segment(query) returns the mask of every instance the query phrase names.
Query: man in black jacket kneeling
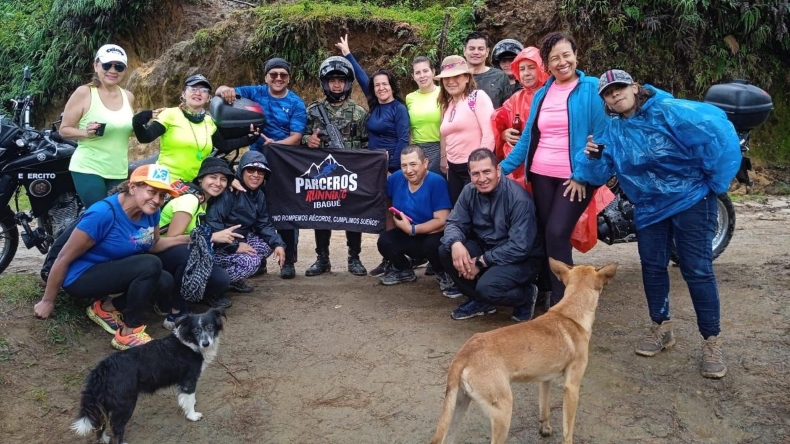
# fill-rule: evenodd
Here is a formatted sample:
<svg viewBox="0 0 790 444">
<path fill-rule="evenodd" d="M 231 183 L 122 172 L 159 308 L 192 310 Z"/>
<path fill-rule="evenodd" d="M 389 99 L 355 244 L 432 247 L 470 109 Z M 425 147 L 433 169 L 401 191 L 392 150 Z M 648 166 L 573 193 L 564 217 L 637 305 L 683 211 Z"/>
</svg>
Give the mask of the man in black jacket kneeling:
<svg viewBox="0 0 790 444">
<path fill-rule="evenodd" d="M 495 313 L 497 305 L 514 307 L 512 319 L 517 322 L 529 320 L 532 316 L 537 292 L 537 287 L 533 283 L 541 267 L 543 259 L 543 245 L 537 234 L 537 226 L 534 202 L 529 194 L 515 182 L 502 176 L 498 161 L 493 152 L 483 147 L 470 153 L 468 166 L 472 183 L 465 186 L 447 221 L 439 250 L 441 262 L 459 290 L 470 299 L 452 312 L 452 319 L 460 320 Z"/>
</svg>

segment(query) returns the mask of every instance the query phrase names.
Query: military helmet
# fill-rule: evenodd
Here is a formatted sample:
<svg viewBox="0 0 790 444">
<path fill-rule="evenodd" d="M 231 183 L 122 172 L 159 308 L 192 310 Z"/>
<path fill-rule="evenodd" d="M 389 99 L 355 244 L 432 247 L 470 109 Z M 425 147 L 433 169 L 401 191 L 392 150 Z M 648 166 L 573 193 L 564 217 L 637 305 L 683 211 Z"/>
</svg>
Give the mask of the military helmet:
<svg viewBox="0 0 790 444">
<path fill-rule="evenodd" d="M 343 57 L 339 56 L 331 56 L 322 62 L 319 69 L 319 77 L 324 93 L 331 103 L 335 103 L 345 101 L 349 96 L 355 79 L 353 67 L 349 61 Z M 343 78 L 346 82 L 342 93 L 334 93 L 330 91 L 328 82 L 330 78 L 336 77 Z"/>
</svg>

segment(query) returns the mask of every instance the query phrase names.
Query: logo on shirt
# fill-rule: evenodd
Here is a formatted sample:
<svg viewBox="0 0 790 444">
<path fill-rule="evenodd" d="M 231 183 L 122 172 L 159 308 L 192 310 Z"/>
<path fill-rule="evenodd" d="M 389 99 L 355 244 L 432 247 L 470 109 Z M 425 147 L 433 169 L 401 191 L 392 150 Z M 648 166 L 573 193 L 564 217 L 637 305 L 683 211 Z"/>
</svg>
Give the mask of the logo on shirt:
<svg viewBox="0 0 790 444">
<path fill-rule="evenodd" d="M 147 227 L 145 228 L 141 228 L 134 232 L 130 234 L 130 240 L 135 246 L 138 251 L 146 251 L 153 245 L 154 239 L 154 227 Z"/>
<path fill-rule="evenodd" d="M 306 172 L 300 176 L 295 178 L 295 190 L 298 195 L 304 193 L 306 202 L 312 202 L 314 208 L 340 207 L 342 202 L 347 196 L 348 192 L 356 191 L 358 186 L 357 181 L 358 176 L 337 162 L 334 157 L 330 154 L 319 164 L 312 163 Z"/>
</svg>

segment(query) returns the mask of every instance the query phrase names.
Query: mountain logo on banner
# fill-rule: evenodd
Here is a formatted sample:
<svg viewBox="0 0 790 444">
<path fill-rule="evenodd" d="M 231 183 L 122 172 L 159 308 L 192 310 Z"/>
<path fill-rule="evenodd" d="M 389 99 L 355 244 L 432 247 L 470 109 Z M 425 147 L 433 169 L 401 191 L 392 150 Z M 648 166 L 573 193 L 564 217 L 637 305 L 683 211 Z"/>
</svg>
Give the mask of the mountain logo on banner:
<svg viewBox="0 0 790 444">
<path fill-rule="evenodd" d="M 330 154 L 317 165 L 314 161 L 307 170 L 300 176 L 295 178 L 295 191 L 297 195 L 304 194 L 306 202 L 311 202 L 315 208 L 340 207 L 343 200 L 347 197 L 348 193 L 356 191 L 358 186 L 357 182 L 358 176 L 341 164 Z"/>
<path fill-rule="evenodd" d="M 336 161 L 336 159 L 330 154 L 319 164 L 312 163 L 308 169 L 301 177 L 315 178 L 317 179 L 323 177 L 329 176 L 337 171 L 337 174 L 353 174 L 352 172 Z"/>
</svg>

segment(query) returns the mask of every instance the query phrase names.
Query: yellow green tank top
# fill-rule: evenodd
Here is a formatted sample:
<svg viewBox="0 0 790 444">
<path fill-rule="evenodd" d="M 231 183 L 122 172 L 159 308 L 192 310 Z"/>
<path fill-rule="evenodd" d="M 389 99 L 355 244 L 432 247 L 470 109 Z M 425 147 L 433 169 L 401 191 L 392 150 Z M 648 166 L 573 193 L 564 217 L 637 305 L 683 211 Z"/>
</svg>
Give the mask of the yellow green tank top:
<svg viewBox="0 0 790 444">
<path fill-rule="evenodd" d="M 71 159 L 69 170 L 76 172 L 98 175 L 106 179 L 126 179 L 128 174 L 128 142 L 132 132 L 132 122 L 133 112 L 126 91 L 121 88 L 122 106 L 119 110 L 113 111 L 106 108 L 100 98 L 96 87 L 91 86 L 91 103 L 88 112 L 83 115 L 78 124 L 78 129 L 85 129 L 88 123 L 93 121 L 107 124 L 103 136 L 83 139 L 78 142 L 78 147 Z"/>
</svg>

